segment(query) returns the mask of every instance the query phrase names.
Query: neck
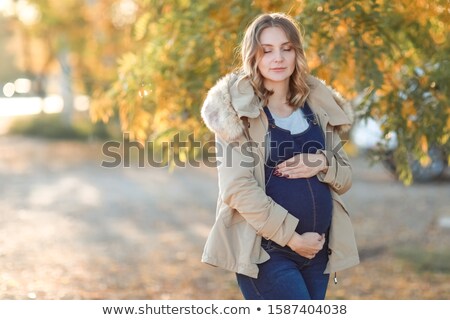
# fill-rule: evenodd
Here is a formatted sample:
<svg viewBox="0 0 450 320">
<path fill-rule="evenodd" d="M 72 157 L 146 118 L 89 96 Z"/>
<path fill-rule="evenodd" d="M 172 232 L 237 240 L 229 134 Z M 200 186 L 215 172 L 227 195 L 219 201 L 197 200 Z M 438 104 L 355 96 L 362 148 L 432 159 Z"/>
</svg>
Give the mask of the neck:
<svg viewBox="0 0 450 320">
<path fill-rule="evenodd" d="M 286 98 L 288 93 L 289 87 L 289 79 L 285 80 L 287 81 L 279 82 L 265 81 L 264 84 L 267 89 L 273 91 L 273 93 L 269 98 L 268 105 L 276 109 L 285 107 L 286 106 L 288 107 L 289 105 Z"/>
</svg>

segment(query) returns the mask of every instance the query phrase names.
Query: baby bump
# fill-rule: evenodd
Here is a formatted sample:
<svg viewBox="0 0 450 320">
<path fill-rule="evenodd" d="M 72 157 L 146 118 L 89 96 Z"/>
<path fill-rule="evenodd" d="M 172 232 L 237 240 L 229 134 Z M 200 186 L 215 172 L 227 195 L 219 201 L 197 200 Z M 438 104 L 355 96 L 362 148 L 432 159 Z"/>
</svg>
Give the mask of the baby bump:
<svg viewBox="0 0 450 320">
<path fill-rule="evenodd" d="M 277 203 L 286 209 L 290 213 L 295 216 L 300 220 L 296 230 L 298 233 L 311 232 L 326 233 L 331 223 L 332 205 L 332 199 L 330 190 L 328 185 L 319 181 L 316 176 L 309 178 L 288 179 L 282 177 L 272 176 L 266 186 L 266 193 Z"/>
</svg>

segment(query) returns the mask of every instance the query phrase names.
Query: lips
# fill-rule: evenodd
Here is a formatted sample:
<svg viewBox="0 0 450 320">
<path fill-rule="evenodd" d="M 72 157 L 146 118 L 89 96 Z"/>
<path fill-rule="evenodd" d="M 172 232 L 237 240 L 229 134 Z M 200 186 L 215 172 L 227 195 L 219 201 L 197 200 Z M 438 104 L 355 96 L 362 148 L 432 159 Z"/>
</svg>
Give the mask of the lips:
<svg viewBox="0 0 450 320">
<path fill-rule="evenodd" d="M 286 70 L 286 68 L 271 68 L 270 70 L 272 71 L 279 72 Z"/>
</svg>

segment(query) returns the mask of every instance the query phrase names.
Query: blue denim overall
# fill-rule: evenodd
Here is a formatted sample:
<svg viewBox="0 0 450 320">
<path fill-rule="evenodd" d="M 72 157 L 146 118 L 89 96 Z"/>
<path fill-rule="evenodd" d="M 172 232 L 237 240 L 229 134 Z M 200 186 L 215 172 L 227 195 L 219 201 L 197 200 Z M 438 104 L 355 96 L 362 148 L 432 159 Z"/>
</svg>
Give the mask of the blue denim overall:
<svg viewBox="0 0 450 320">
<path fill-rule="evenodd" d="M 315 232 L 320 234 L 324 233 L 328 239 L 328 233 L 331 222 L 332 206 L 332 199 L 330 190 L 328 185 L 319 181 L 317 177 L 290 179 L 273 175 L 276 165 L 300 153 L 316 153 L 318 149 L 325 149 L 324 136 L 322 130 L 309 106 L 306 102 L 302 110 L 308 122 L 308 128 L 300 133 L 292 135 L 290 131 L 277 126 L 268 108 L 263 108 L 269 120 L 268 139 L 268 153 L 265 165 L 265 172 L 266 194 L 300 220 L 296 229 L 296 233 Z M 328 260 L 328 241 L 326 242 L 323 249 L 311 260 L 297 254 L 288 247 L 282 247 L 272 241 L 263 239 L 262 245 L 271 257 L 268 261 L 259 265 L 259 274 L 257 280 L 237 273 L 238 283 L 243 294 L 246 299 L 266 299 L 275 300 L 282 299 L 286 300 L 295 299 L 324 299 L 328 282 L 329 275 L 323 274 Z"/>
<path fill-rule="evenodd" d="M 268 158 L 265 165 L 265 172 L 266 194 L 300 220 L 296 231 L 300 234 L 307 232 L 327 233 L 331 222 L 332 206 L 332 199 L 330 190 L 328 184 L 320 182 L 316 176 L 309 178 L 289 179 L 273 175 L 276 165 L 300 153 L 317 153 L 317 149 L 325 149 L 325 143 L 322 130 L 318 124 L 314 114 L 306 102 L 303 111 L 308 123 L 308 128 L 304 131 L 298 134 L 292 134 L 287 130 L 276 126 L 273 118 L 268 108 L 264 108 L 269 121 L 269 143 Z"/>
</svg>

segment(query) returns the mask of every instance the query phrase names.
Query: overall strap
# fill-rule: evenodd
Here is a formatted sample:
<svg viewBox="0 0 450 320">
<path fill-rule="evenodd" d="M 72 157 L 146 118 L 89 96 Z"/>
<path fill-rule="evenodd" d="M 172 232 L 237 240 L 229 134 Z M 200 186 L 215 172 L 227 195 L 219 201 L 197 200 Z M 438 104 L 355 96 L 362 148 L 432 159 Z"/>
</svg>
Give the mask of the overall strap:
<svg viewBox="0 0 450 320">
<path fill-rule="evenodd" d="M 274 122 L 274 119 L 271 114 L 267 106 L 266 105 L 263 109 L 266 114 L 266 115 L 268 119 L 269 124 L 274 124 L 275 120 Z"/>
<path fill-rule="evenodd" d="M 303 112 L 305 117 L 310 124 L 317 125 L 318 123 L 317 117 L 316 115 L 309 106 L 306 100 L 303 108 Z"/>
</svg>

